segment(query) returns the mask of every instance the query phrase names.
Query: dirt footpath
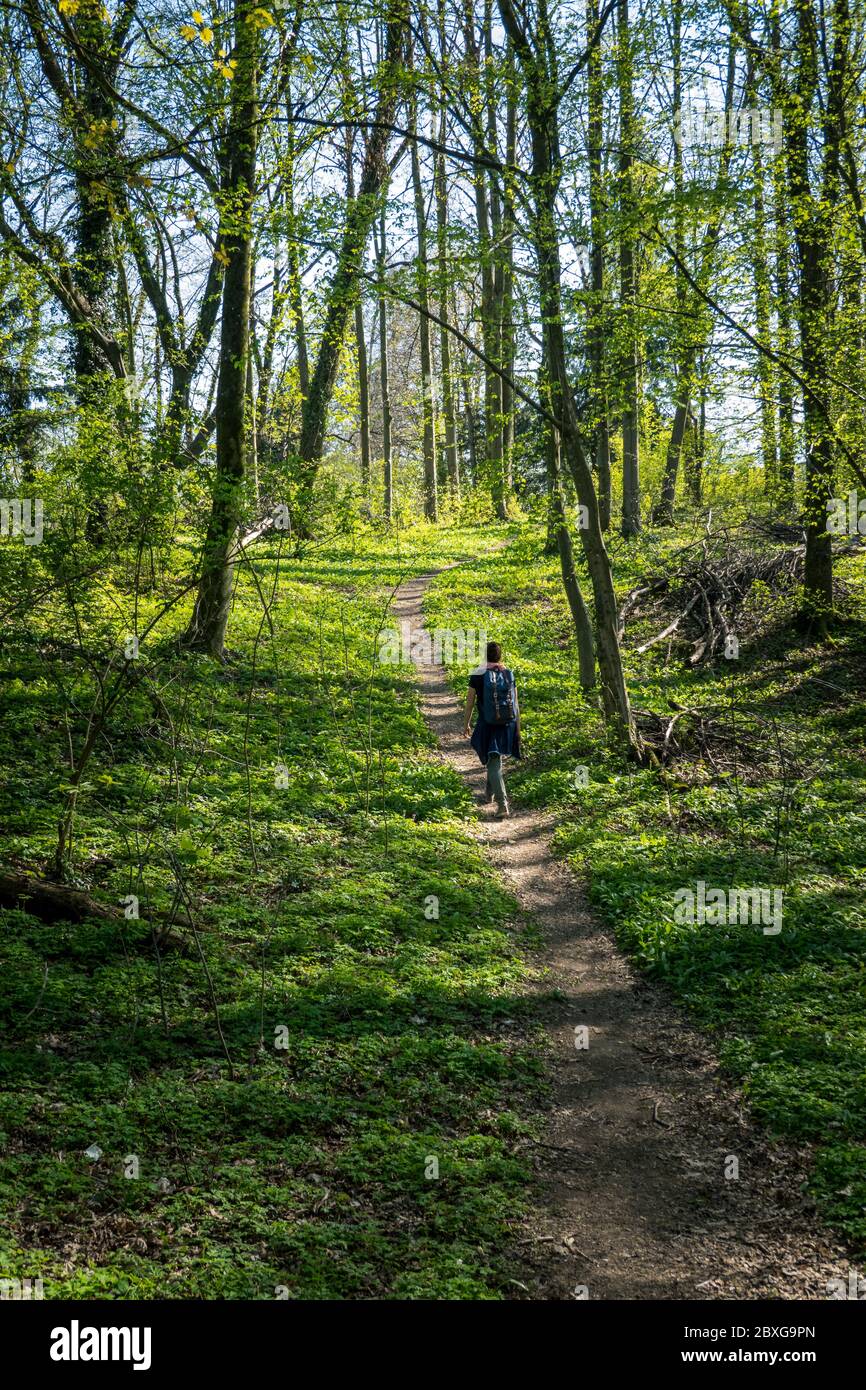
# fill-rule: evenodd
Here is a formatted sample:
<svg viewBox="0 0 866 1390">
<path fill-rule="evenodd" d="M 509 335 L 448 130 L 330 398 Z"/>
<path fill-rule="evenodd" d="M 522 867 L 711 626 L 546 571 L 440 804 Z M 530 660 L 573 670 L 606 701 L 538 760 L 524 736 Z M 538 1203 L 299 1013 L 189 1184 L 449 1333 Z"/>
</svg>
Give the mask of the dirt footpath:
<svg viewBox="0 0 866 1390">
<path fill-rule="evenodd" d="M 543 1145 L 534 1146 L 541 1198 L 515 1250 L 515 1297 L 615 1299 L 826 1299 L 829 1280 L 847 1277 L 849 1262 L 841 1246 L 822 1231 L 802 1190 L 809 1152 L 771 1143 L 751 1124 L 733 1089 L 722 1080 L 706 1039 L 692 1029 L 659 989 L 638 978 L 588 907 L 577 878 L 551 856 L 548 845 L 551 826 L 543 814 L 512 807 L 512 818 L 498 823 L 492 811 L 479 805 L 476 835 L 524 910 L 539 923 L 544 939 L 538 993 L 560 992 L 562 1000 L 543 1007 L 552 1047 L 552 1098 Z M 462 733 L 462 712 L 441 667 L 417 664 L 423 712 L 438 739 L 442 756 L 464 777 L 479 800 L 484 790 L 484 772 Z M 395 617 L 422 629 L 422 597 L 434 574 L 401 585 L 394 606 Z M 575 1029 L 588 1029 L 588 1047 L 577 1050 Z M 739 1178 L 725 1178 L 733 1157 L 738 1162 Z"/>
</svg>

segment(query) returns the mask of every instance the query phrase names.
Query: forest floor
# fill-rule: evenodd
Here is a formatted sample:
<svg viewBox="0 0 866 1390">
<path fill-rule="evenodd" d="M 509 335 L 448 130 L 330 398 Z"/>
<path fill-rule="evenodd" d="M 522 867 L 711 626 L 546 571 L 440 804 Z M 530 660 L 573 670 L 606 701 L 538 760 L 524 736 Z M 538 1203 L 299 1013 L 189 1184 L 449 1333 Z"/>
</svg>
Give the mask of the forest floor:
<svg viewBox="0 0 866 1390">
<path fill-rule="evenodd" d="M 866 586 L 861 553 L 838 566 L 848 615 L 828 644 L 812 644 L 791 625 L 796 594 L 771 577 L 738 620 L 740 659 L 689 664 L 693 630 L 653 643 L 682 600 L 680 588 L 627 616 L 623 650 L 634 709 L 657 734 L 679 717 L 664 767 L 634 766 L 606 741 L 597 703 L 579 688 L 572 625 L 542 523 L 526 520 L 378 533 L 363 527 L 289 555 L 279 537 L 264 540 L 238 575 L 226 665 L 176 652 L 179 610 L 143 643 L 140 677 L 107 725 L 80 788 L 66 882 L 109 907 L 140 898 L 141 916 L 52 920 L 26 895 L 0 910 L 0 1277 L 43 1278 L 46 1299 L 461 1299 L 633 1298 L 822 1297 L 866 1252 L 866 1038 L 863 888 L 866 883 Z M 85 608 L 69 609 L 62 585 L 7 626 L 0 648 L 0 870 L 41 877 L 54 858 L 71 746 L 80 747 L 101 692 L 90 653 L 112 652 L 170 599 L 191 558 L 181 541 L 139 584 L 123 573 L 107 595 L 97 574 Z M 416 671 L 393 620 L 422 621 L 432 629 L 501 639 L 521 687 L 526 757 L 509 771 L 515 817 L 498 824 L 472 804 L 482 776 L 456 711 L 474 660 Z M 697 878 L 733 886 L 784 885 L 784 931 L 771 937 L 748 925 L 684 927 L 672 911 L 677 891 Z M 670 533 L 610 544 L 620 602 L 649 574 L 679 575 L 707 543 L 705 523 L 687 519 Z"/>
<path fill-rule="evenodd" d="M 818 1225 L 807 1190 L 808 1162 L 802 1148 L 773 1142 L 755 1126 L 732 1086 L 720 1076 L 717 1058 L 660 987 L 637 977 L 588 903 L 574 874 L 552 856 L 550 815 L 512 803 L 512 817 L 501 821 L 483 804 L 484 772 L 462 733 L 462 711 L 442 665 L 423 662 L 423 599 L 435 573 L 404 582 L 394 599 L 394 616 L 410 623 L 424 717 L 436 735 L 443 759 L 465 779 L 479 804 L 476 834 L 485 854 L 544 937 L 534 987 L 544 995 L 543 1014 L 549 1038 L 551 1098 L 543 1140 L 533 1141 L 542 1202 L 528 1213 L 515 1254 L 515 1284 L 533 1298 L 693 1299 L 820 1298 L 847 1263 L 842 1247 Z M 588 1046 L 576 1046 L 576 1029 L 588 1028 Z"/>
</svg>

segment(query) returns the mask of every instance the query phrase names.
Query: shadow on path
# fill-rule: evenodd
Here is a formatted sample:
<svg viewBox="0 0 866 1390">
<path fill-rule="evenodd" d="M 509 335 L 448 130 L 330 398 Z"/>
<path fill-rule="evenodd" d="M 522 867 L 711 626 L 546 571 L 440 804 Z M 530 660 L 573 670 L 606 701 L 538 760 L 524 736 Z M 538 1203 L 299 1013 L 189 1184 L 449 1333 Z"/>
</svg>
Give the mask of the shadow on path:
<svg viewBox="0 0 866 1390">
<path fill-rule="evenodd" d="M 509 889 L 542 929 L 542 978 L 533 986 L 550 1039 L 551 1105 L 543 1141 L 535 1147 L 540 1198 L 515 1249 L 514 1279 L 534 1298 L 687 1299 L 827 1298 L 827 1281 L 847 1273 L 848 1257 L 818 1223 L 803 1192 L 810 1152 L 772 1143 L 750 1121 L 738 1096 L 722 1079 L 706 1038 L 694 1031 L 661 990 L 636 977 L 606 931 L 588 909 L 577 880 L 548 850 L 551 821 L 541 813 L 513 807 L 512 818 L 501 822 L 479 805 L 476 833 Z M 462 734 L 462 707 L 448 685 L 443 667 L 416 662 L 422 709 L 443 756 L 481 798 L 485 772 Z M 394 612 L 415 634 L 423 628 L 422 600 L 434 573 L 403 584 L 395 597 Z M 588 1028 L 588 1048 L 576 1049 L 575 1028 Z M 732 1157 L 738 1161 L 739 1178 L 728 1178 Z"/>
</svg>

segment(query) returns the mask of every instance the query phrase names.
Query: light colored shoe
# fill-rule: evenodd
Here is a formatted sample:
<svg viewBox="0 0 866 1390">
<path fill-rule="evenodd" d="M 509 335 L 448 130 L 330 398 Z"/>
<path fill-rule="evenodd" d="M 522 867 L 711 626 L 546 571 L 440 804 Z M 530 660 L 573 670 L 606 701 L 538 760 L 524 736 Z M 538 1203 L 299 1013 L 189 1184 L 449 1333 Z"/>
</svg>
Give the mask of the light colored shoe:
<svg viewBox="0 0 866 1390">
<path fill-rule="evenodd" d="M 499 808 L 496 815 L 496 820 L 503 820 L 509 818 L 511 813 L 509 805 L 506 803 L 504 807 Z"/>
</svg>

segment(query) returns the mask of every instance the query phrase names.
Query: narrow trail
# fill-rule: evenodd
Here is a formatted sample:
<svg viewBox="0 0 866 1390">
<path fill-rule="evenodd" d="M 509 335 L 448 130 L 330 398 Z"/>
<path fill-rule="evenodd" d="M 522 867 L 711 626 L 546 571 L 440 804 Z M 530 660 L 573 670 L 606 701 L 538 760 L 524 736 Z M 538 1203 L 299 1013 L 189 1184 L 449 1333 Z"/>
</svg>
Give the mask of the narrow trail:
<svg viewBox="0 0 866 1390">
<path fill-rule="evenodd" d="M 541 1198 L 515 1247 L 515 1296 L 542 1299 L 691 1299 L 826 1298 L 829 1279 L 847 1276 L 848 1259 L 840 1245 L 820 1227 L 803 1189 L 809 1149 L 770 1143 L 747 1118 L 744 1105 L 721 1077 L 708 1043 L 655 986 L 637 977 L 587 904 L 576 877 L 549 853 L 550 818 L 512 805 L 512 818 L 499 822 L 480 804 L 475 834 L 523 910 L 539 923 L 545 943 L 538 962 L 540 978 L 528 987 L 538 994 L 550 1040 L 552 1095 L 544 1142 L 534 1150 Z M 479 800 L 484 790 L 484 771 L 462 734 L 462 711 L 441 667 L 415 661 L 424 716 L 437 737 L 442 756 L 465 779 Z M 394 617 L 409 621 L 413 633 L 423 629 L 422 596 L 438 571 L 402 584 L 395 597 Z M 589 1028 L 589 1048 L 575 1049 L 575 1027 Z M 724 1177 L 729 1155 L 738 1159 L 739 1179 Z"/>
</svg>

